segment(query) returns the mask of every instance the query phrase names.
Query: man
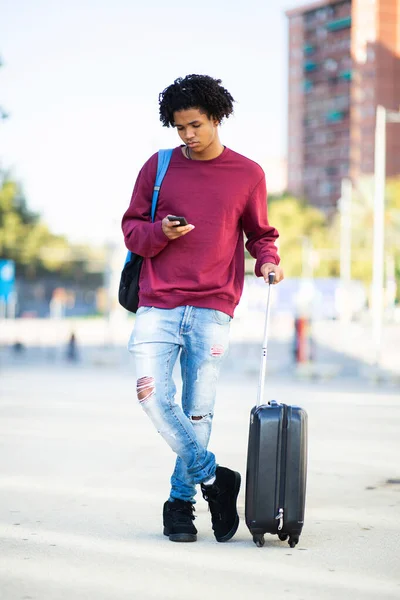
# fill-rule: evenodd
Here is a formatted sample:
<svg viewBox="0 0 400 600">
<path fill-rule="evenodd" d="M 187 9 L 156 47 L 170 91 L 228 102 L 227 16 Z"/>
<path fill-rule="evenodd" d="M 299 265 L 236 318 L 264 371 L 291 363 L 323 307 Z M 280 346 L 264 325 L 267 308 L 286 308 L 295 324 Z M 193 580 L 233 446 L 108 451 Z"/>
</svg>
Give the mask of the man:
<svg viewBox="0 0 400 600">
<path fill-rule="evenodd" d="M 164 533 L 171 541 L 190 542 L 197 540 L 197 531 L 194 525 L 194 499 L 197 483 L 209 505 L 214 534 L 218 542 L 228 541 L 236 532 L 239 522 L 236 504 L 241 482 L 240 474 L 216 463 L 215 455 L 207 449 L 210 436 L 217 382 L 222 362 L 228 348 L 229 325 L 241 296 L 244 280 L 244 233 L 247 237 L 246 248 L 256 259 L 255 273 L 267 281 L 269 272 L 274 271 L 276 284 L 283 278 L 275 243 L 279 233 L 268 224 L 265 176 L 259 165 L 222 145 L 219 136 L 219 126 L 224 117 L 228 118 L 233 112 L 233 98 L 217 79 L 201 75 L 190 75 L 178 79 L 159 95 L 159 113 L 163 126 L 176 128 L 183 144 L 175 149 L 160 191 L 155 220 L 150 220 L 151 202 L 157 167 L 157 153 L 147 161 L 138 175 L 130 205 L 123 217 L 122 226 L 127 248 L 144 257 L 140 281 L 139 307 L 129 347 L 135 359 L 138 401 L 177 456 L 175 468 L 171 478 L 171 493 L 163 509 Z M 181 406 L 175 402 L 176 389 L 172 377 L 172 371 L 179 353 L 183 386 Z M 184 216 L 188 224 L 182 225 L 170 216 Z"/>
</svg>

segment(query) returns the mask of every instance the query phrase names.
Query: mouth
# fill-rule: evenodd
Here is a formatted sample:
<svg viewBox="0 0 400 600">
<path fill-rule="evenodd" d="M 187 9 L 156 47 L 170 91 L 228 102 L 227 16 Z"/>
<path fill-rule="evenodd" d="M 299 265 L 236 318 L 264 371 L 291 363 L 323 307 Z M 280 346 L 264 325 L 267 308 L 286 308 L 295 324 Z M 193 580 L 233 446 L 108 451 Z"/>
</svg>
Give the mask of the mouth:
<svg viewBox="0 0 400 600">
<path fill-rule="evenodd" d="M 188 147 L 192 147 L 198 144 L 198 142 L 189 142 L 186 144 Z"/>
</svg>

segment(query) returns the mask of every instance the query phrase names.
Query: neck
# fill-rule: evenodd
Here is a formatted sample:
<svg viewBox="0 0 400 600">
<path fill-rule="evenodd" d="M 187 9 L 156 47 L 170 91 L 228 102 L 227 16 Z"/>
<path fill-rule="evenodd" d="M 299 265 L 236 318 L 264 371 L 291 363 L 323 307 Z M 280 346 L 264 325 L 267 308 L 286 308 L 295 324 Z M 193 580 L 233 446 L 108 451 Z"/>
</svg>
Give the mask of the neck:
<svg viewBox="0 0 400 600">
<path fill-rule="evenodd" d="M 210 160 L 218 157 L 223 151 L 224 147 L 219 140 L 209 145 L 208 147 L 201 151 L 196 151 L 187 147 L 186 148 L 186 154 L 190 159 L 195 160 Z"/>
</svg>

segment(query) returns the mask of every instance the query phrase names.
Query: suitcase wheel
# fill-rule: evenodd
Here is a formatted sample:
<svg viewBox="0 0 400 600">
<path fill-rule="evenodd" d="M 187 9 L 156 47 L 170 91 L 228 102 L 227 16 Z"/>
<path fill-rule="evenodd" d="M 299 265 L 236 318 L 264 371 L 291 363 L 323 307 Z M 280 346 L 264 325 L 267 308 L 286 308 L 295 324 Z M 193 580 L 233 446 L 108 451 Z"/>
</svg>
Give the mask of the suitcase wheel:
<svg viewBox="0 0 400 600">
<path fill-rule="evenodd" d="M 281 541 L 286 541 L 288 538 L 289 537 L 288 534 L 280 533 L 279 532 L 278 536 Z"/>
<path fill-rule="evenodd" d="M 294 548 L 299 541 L 299 537 L 298 535 L 294 535 L 289 538 L 289 542 L 288 542 L 290 547 L 293 548 Z"/>
<path fill-rule="evenodd" d="M 253 541 L 256 545 L 258 547 L 263 547 L 265 542 L 264 535 L 262 534 L 254 534 L 253 537 Z"/>
</svg>

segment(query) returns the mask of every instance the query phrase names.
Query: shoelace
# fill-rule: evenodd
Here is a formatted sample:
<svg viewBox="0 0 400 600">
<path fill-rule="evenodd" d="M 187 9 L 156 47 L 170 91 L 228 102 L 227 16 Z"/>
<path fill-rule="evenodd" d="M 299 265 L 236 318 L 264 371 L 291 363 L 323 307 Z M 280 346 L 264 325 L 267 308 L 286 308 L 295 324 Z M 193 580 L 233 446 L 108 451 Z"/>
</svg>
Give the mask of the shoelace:
<svg viewBox="0 0 400 600">
<path fill-rule="evenodd" d="M 219 488 L 215 483 L 211 486 L 203 486 L 201 487 L 203 498 L 208 502 L 216 502 L 217 498 L 220 494 L 221 493 Z"/>
<path fill-rule="evenodd" d="M 202 488 L 202 493 L 204 498 L 208 503 L 208 508 L 211 513 L 213 518 L 218 518 L 218 520 L 222 521 L 223 517 L 221 509 L 222 505 L 218 498 L 222 495 L 220 489 L 216 487 L 213 488 L 215 489 L 211 490 L 210 496 L 206 488 Z"/>
<path fill-rule="evenodd" d="M 173 506 L 170 507 L 170 511 L 171 515 L 174 520 L 183 521 L 186 519 L 183 517 L 188 517 L 192 520 L 195 520 L 195 516 L 193 513 L 195 512 L 195 508 L 192 504 L 190 507 L 185 505 L 180 505 L 175 507 Z"/>
</svg>

